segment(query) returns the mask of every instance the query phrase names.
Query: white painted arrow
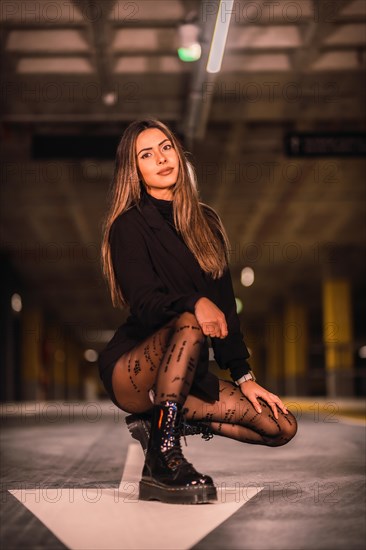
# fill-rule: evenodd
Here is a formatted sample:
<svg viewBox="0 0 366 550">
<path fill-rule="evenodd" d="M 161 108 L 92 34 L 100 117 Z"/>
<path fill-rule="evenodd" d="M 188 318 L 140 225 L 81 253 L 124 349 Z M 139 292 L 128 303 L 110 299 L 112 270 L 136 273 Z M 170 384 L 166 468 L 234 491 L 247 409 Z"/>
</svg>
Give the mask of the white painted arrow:
<svg viewBox="0 0 366 550">
<path fill-rule="evenodd" d="M 198 505 L 178 505 L 166 504 L 155 501 L 150 502 L 138 500 L 138 486 L 143 464 L 143 456 L 138 445 L 133 444 L 129 446 L 124 472 L 119 488 L 103 488 L 99 487 L 79 489 L 72 488 L 47 488 L 9 491 L 41 521 L 67 547 L 74 550 L 143 550 L 186 550 L 190 548 L 233 514 L 251 498 L 261 491 L 264 487 L 245 487 L 245 482 L 238 482 L 233 486 L 227 486 L 224 482 L 218 488 L 218 500 L 214 503 Z"/>
</svg>

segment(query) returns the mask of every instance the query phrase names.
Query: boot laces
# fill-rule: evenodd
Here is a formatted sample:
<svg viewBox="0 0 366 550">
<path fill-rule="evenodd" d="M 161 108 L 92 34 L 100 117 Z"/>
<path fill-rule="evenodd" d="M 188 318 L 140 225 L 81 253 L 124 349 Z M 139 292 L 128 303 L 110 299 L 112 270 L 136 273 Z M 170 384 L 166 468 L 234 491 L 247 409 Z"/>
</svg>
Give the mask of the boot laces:
<svg viewBox="0 0 366 550">
<path fill-rule="evenodd" d="M 166 456 L 168 460 L 168 465 L 171 469 L 175 469 L 178 466 L 183 467 L 191 472 L 196 472 L 194 469 L 192 464 L 187 461 L 183 454 L 180 438 L 182 434 L 184 439 L 186 447 L 187 443 L 185 435 L 185 426 L 184 417 L 186 409 L 184 409 L 181 414 L 179 422 L 174 426 L 173 426 L 169 435 L 169 442 L 167 446 Z"/>
<path fill-rule="evenodd" d="M 188 409 L 184 408 L 182 412 L 182 434 L 184 438 L 187 447 L 186 435 L 201 435 L 202 439 L 208 441 L 213 438 L 214 435 L 208 423 L 200 422 L 194 422 L 187 420 L 186 415 Z"/>
</svg>

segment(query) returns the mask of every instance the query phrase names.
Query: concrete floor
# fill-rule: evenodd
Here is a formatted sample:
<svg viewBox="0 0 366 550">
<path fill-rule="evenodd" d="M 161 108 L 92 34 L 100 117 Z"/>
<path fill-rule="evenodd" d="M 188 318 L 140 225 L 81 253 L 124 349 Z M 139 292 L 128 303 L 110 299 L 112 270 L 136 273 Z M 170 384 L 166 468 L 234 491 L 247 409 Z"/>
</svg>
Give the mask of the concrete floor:
<svg viewBox="0 0 366 550">
<path fill-rule="evenodd" d="M 298 408 L 285 398 L 285 402 L 298 419 L 299 428 L 296 436 L 287 446 L 276 448 L 244 444 L 218 437 L 206 443 L 198 436 L 188 437 L 184 453 L 197 469 L 212 476 L 219 489 L 219 503 L 197 506 L 170 506 L 155 502 L 145 503 L 137 501 L 137 486 L 143 458 L 142 452 L 131 438 L 124 423 L 124 414 L 106 400 L 93 403 L 24 403 L 2 405 L 1 454 L 1 524 L 0 547 L 7 550 L 20 549 L 45 550 L 68 548 L 93 549 L 146 549 L 255 550 L 352 550 L 363 549 L 366 538 L 365 472 L 365 425 L 358 414 L 342 416 L 340 406 L 333 410 L 321 405 Z M 353 407 L 350 400 L 347 410 Z"/>
</svg>

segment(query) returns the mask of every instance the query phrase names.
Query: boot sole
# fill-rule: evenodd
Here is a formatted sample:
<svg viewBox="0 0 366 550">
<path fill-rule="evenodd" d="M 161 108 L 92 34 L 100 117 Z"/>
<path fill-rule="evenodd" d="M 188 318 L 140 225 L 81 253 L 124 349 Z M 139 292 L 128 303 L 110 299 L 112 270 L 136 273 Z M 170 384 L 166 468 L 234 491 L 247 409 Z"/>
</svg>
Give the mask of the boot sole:
<svg viewBox="0 0 366 550">
<path fill-rule="evenodd" d="M 156 500 L 171 504 L 197 504 L 208 503 L 213 501 L 217 501 L 217 492 L 215 486 L 209 486 L 193 487 L 189 488 L 185 487 L 180 487 L 172 488 L 164 485 L 160 485 L 155 482 L 150 482 L 142 479 L 139 484 L 139 500 L 149 501 L 152 500 Z"/>
</svg>

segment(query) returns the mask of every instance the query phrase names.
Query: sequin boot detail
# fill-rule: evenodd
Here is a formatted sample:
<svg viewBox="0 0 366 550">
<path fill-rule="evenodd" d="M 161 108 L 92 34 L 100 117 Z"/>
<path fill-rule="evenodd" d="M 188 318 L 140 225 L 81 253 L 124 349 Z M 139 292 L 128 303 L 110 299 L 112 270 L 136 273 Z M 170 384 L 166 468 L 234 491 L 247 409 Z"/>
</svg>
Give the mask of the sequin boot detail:
<svg viewBox="0 0 366 550">
<path fill-rule="evenodd" d="M 146 413 L 140 414 L 134 414 L 136 413 L 128 415 L 125 420 L 132 437 L 139 442 L 145 455 L 146 455 L 151 428 L 151 414 Z M 200 435 L 204 440 L 208 441 L 213 438 L 214 435 L 209 422 L 199 421 L 188 421 L 183 418 L 180 429 L 180 433 L 183 437 L 193 435 Z"/>
</svg>

